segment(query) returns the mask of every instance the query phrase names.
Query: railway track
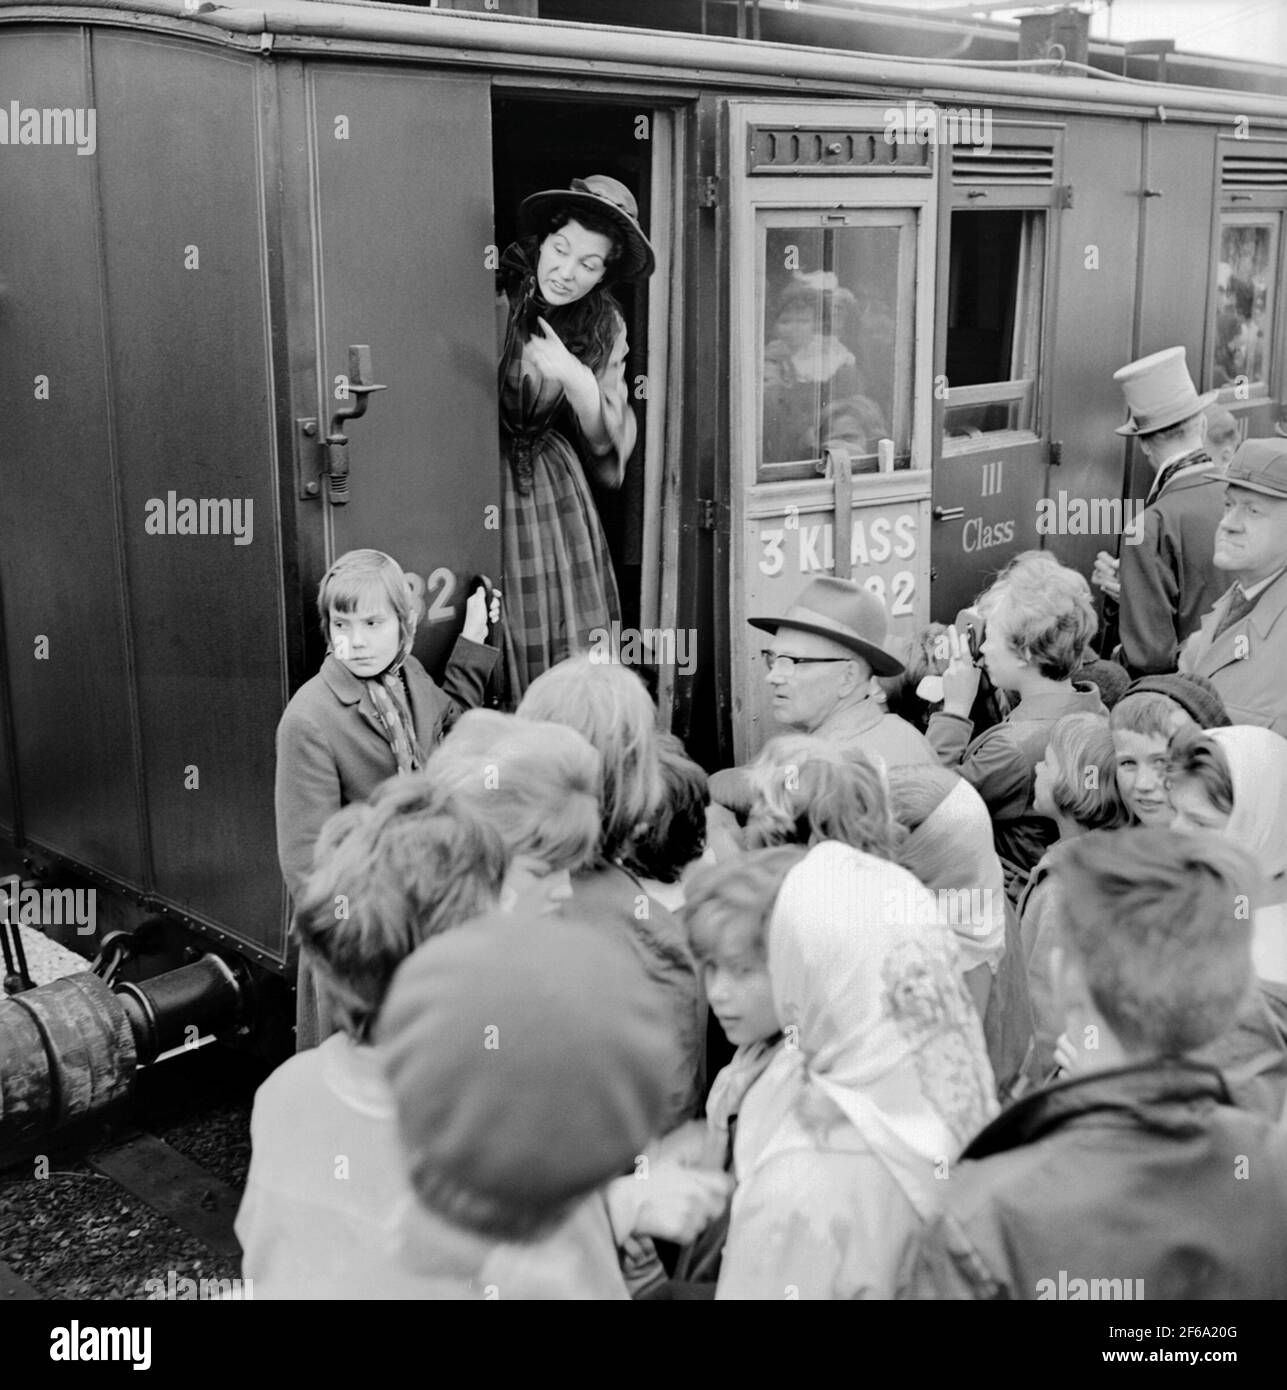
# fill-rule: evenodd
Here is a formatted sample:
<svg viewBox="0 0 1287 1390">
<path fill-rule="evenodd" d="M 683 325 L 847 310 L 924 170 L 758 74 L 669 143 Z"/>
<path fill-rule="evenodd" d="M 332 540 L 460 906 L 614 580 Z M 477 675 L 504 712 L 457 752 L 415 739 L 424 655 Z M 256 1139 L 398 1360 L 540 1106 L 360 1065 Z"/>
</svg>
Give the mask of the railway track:
<svg viewBox="0 0 1287 1390">
<path fill-rule="evenodd" d="M 239 1287 L 241 1254 L 233 1229 L 249 1159 L 249 1117 L 254 1091 L 269 1068 L 265 1063 L 215 1046 L 158 1066 L 143 1075 L 128 1109 L 92 1129 L 8 1158 L 0 1172 L 0 1301 L 55 1299 L 148 1299 L 210 1296 Z"/>
</svg>

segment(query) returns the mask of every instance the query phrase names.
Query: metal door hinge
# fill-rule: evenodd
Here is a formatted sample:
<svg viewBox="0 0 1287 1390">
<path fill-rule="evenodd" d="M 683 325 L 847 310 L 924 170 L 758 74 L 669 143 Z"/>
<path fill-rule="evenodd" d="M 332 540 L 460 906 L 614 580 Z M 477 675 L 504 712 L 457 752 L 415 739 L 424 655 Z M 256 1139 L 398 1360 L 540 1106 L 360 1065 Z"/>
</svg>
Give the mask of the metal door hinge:
<svg viewBox="0 0 1287 1390">
<path fill-rule="evenodd" d="M 699 529 L 713 531 L 717 529 L 717 505 L 715 501 L 710 499 L 698 499 L 697 504 L 698 513 L 697 522 Z"/>
<path fill-rule="evenodd" d="M 699 206 L 706 208 L 713 208 L 719 205 L 719 181 L 717 177 L 712 175 L 707 175 L 699 181 Z"/>
<path fill-rule="evenodd" d="M 1066 184 L 1058 186 L 1056 201 L 1056 206 L 1061 209 L 1071 209 L 1074 205 L 1074 189 L 1072 184 Z"/>
<path fill-rule="evenodd" d="M 1049 465 L 1053 467 L 1062 466 L 1062 461 L 1063 441 L 1051 441 L 1049 448 Z"/>
</svg>

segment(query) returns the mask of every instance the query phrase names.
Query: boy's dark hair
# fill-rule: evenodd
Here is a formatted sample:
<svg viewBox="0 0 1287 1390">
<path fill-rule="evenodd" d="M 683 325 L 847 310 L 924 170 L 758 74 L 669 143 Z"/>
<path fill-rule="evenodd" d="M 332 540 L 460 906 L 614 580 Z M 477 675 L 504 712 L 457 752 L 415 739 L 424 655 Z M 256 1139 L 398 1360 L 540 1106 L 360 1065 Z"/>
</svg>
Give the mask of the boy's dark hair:
<svg viewBox="0 0 1287 1390">
<path fill-rule="evenodd" d="M 467 807 L 442 794 L 421 773 L 391 778 L 375 790 L 370 801 L 347 806 L 326 821 L 316 845 L 313 871 L 296 906 L 295 926 L 302 950 L 315 962 L 322 988 L 341 1027 L 359 1042 L 368 1038 L 396 969 L 423 941 L 491 909 L 499 894 L 509 859 L 498 833 Z"/>
<path fill-rule="evenodd" d="M 1234 845 L 1219 838 L 1148 828 L 1092 832 L 1061 844 L 1052 856 L 1052 872 L 1059 883 L 1058 913 L 1062 944 L 1079 961 L 1095 1006 L 1128 1051 L 1143 1056 L 1176 1056 L 1202 1047 L 1227 1032 L 1251 983 L 1251 905 L 1257 897 L 1260 876 L 1252 860 Z"/>
<path fill-rule="evenodd" d="M 658 750 L 663 788 L 662 804 L 645 836 L 632 850 L 629 866 L 643 877 L 669 884 L 678 882 L 683 870 L 704 851 L 706 840 L 706 809 L 710 802 L 707 773 L 689 757 L 681 740 L 674 733 L 664 732 L 658 735 Z"/>
<path fill-rule="evenodd" d="M 1207 736 L 1195 726 L 1178 730 L 1169 747 L 1167 777 L 1168 788 L 1174 781 L 1195 780 L 1216 811 L 1226 814 L 1232 813 L 1234 802 L 1232 775 L 1223 750 L 1217 741 Z"/>
</svg>

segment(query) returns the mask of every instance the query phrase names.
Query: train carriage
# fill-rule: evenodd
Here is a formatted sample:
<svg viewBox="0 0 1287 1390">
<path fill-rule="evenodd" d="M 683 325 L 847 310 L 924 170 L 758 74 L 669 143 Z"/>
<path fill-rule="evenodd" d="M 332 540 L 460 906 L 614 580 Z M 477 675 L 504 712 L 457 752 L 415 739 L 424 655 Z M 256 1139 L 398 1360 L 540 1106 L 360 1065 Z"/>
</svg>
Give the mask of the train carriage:
<svg viewBox="0 0 1287 1390">
<path fill-rule="evenodd" d="M 622 589 L 626 626 L 654 662 L 661 715 L 711 767 L 748 756 L 771 729 L 750 615 L 782 609 L 814 573 L 849 574 L 885 598 L 895 640 L 956 611 L 1016 551 L 1043 544 L 1085 572 L 1144 479 L 1113 429 L 1124 413 L 1112 369 L 1139 355 L 1180 342 L 1202 389 L 1218 385 L 1247 435 L 1270 434 L 1283 408 L 1287 94 L 1282 72 L 1257 65 L 1253 91 L 1104 78 L 1051 61 L 1032 69 L 571 22 L 587 7 L 502 0 L 453 9 L 275 0 L 247 7 L 180 0 L 0 3 L 0 364 L 6 420 L 0 524 L 0 828 L 33 870 L 77 874 L 98 888 L 101 927 L 160 917 L 261 975 L 289 977 L 291 951 L 272 820 L 273 733 L 283 707 L 322 655 L 312 596 L 329 559 L 357 545 L 385 548 L 424 579 L 428 604 L 417 652 L 438 670 L 461 623 L 467 578 L 500 572 L 495 269 L 523 196 L 595 170 L 614 174 L 635 192 L 659 269 L 623 301 L 640 438 L 622 493 L 599 498 Z M 862 384 L 844 390 L 820 372 L 792 401 L 772 389 L 789 299 L 803 285 L 823 296 L 822 338 Z M 1222 266 L 1254 270 L 1259 357 L 1231 377 L 1220 358 Z M 680 30 L 695 23 L 697 3 L 658 7 Z"/>
</svg>

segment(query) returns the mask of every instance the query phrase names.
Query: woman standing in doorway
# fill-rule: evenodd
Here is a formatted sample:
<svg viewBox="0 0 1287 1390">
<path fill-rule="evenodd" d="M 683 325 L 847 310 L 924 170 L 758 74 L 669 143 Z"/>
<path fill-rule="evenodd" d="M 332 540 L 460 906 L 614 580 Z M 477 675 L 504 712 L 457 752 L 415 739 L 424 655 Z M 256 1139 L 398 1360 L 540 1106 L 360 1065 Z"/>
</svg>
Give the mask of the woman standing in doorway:
<svg viewBox="0 0 1287 1390">
<path fill-rule="evenodd" d="M 517 701 L 534 678 L 572 653 L 590 647 L 590 634 L 620 620 L 620 602 L 606 539 L 586 474 L 612 489 L 620 486 L 638 432 L 625 381 L 626 327 L 608 286 L 649 276 L 656 265 L 652 248 L 638 225 L 635 199 L 620 182 L 602 174 L 572 181 L 571 190 L 549 190 L 529 196 L 520 207 L 521 237 L 501 257 L 501 279 L 509 303 L 499 377 L 503 470 L 504 588 L 509 616 L 505 652 L 510 698 Z"/>
</svg>

